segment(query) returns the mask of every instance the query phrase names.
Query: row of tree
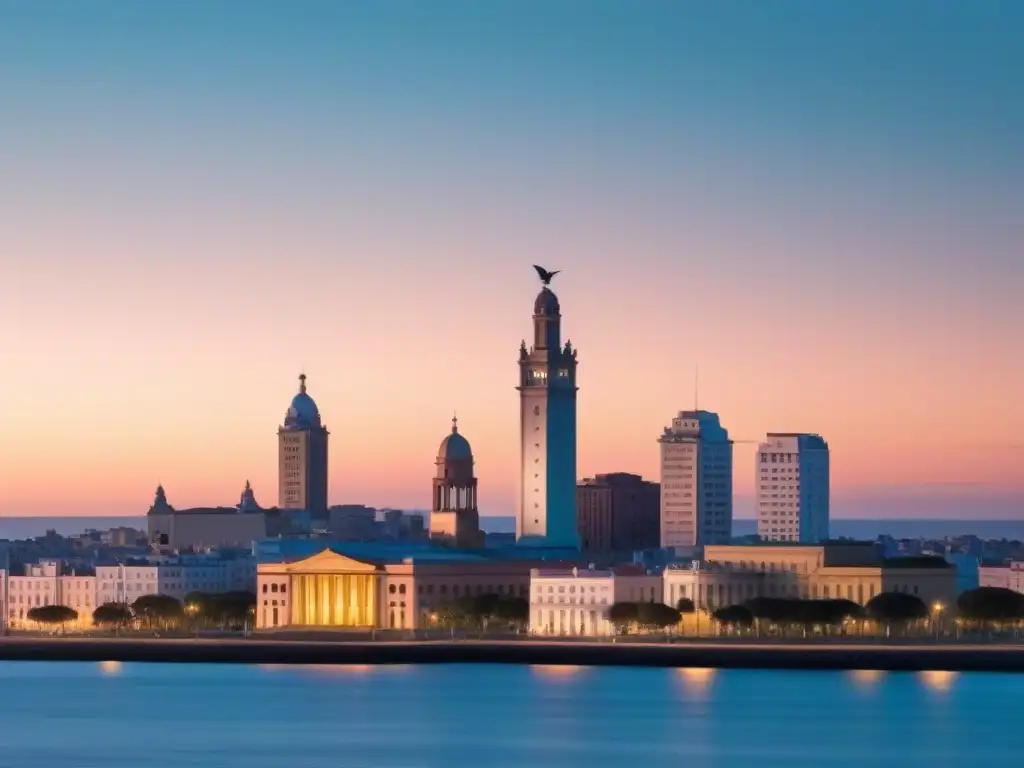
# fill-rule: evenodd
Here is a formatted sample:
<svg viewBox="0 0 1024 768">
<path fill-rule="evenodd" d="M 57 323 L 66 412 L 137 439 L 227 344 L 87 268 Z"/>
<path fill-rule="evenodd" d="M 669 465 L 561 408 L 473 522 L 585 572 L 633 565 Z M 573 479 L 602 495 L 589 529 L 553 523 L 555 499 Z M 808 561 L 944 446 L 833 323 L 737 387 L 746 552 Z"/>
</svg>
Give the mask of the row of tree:
<svg viewBox="0 0 1024 768">
<path fill-rule="evenodd" d="M 189 593 L 182 602 L 171 596 L 154 594 L 141 596 L 130 604 L 114 602 L 101 604 L 93 611 L 92 621 L 95 626 L 113 629 L 120 629 L 137 625 L 152 629 L 167 629 L 179 627 L 190 621 L 197 626 L 236 628 L 244 624 L 249 617 L 256 604 L 256 596 L 248 592 L 231 592 L 221 594 Z M 63 626 L 78 621 L 79 615 L 77 611 L 65 605 L 49 605 L 31 608 L 25 618 L 40 624 L 55 626 Z"/>
<path fill-rule="evenodd" d="M 485 630 L 490 628 L 519 629 L 526 627 L 529 620 L 529 602 L 523 597 L 508 597 L 495 594 L 469 595 L 458 598 L 440 607 L 436 615 L 438 625 L 448 628 L 461 628 Z"/>
</svg>

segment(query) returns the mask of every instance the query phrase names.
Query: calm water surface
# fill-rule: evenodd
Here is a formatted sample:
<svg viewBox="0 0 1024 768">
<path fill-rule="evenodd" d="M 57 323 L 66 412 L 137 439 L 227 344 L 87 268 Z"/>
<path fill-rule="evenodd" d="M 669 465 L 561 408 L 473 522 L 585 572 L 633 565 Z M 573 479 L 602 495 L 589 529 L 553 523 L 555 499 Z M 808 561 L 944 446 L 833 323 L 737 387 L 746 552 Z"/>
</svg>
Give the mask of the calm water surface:
<svg viewBox="0 0 1024 768">
<path fill-rule="evenodd" d="M 179 767 L 398 768 L 421 766 L 536 766 L 583 767 L 656 765 L 785 767 L 866 766 L 954 766 L 1015 763 L 1019 756 L 1020 716 L 1016 705 L 1024 696 L 1024 676 L 936 673 L 908 674 L 486 666 L 320 667 L 42 663 L 0 663 L 0 766 L 7 768 Z"/>
</svg>

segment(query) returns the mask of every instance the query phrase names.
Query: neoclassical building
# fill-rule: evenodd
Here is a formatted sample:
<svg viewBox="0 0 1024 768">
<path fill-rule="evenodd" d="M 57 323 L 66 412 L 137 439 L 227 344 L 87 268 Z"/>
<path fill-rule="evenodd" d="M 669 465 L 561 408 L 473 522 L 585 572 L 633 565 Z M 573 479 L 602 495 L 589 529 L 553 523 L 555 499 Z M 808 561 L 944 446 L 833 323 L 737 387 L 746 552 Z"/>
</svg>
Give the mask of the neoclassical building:
<svg viewBox="0 0 1024 768">
<path fill-rule="evenodd" d="M 815 545 L 786 544 L 753 546 L 743 545 L 721 545 L 704 547 L 704 560 L 670 566 L 664 572 L 666 602 L 674 606 L 680 598 L 691 599 L 698 608 L 710 610 L 741 603 L 753 597 L 787 597 L 809 599 L 846 599 L 863 605 L 882 592 L 903 592 L 917 596 L 926 603 L 952 607 L 957 595 L 956 568 L 939 560 L 916 558 L 885 558 L 871 543 L 851 543 Z"/>
<path fill-rule="evenodd" d="M 432 616 L 446 604 L 462 596 L 492 594 L 510 597 L 528 597 L 531 570 L 540 564 L 534 560 L 488 560 L 476 555 L 438 550 L 405 557 L 352 557 L 334 549 L 327 548 L 313 555 L 292 561 L 260 564 L 257 568 L 257 629 L 363 628 L 414 629 L 431 627 Z"/>
<path fill-rule="evenodd" d="M 474 475 L 474 460 L 469 442 L 459 433 L 457 416 L 452 418 L 452 432 L 442 440 L 438 451 L 432 491 L 432 507 L 430 515 L 430 536 L 434 541 L 468 549 L 483 547 L 483 534 L 480 529 L 477 502 L 477 480 Z"/>
</svg>

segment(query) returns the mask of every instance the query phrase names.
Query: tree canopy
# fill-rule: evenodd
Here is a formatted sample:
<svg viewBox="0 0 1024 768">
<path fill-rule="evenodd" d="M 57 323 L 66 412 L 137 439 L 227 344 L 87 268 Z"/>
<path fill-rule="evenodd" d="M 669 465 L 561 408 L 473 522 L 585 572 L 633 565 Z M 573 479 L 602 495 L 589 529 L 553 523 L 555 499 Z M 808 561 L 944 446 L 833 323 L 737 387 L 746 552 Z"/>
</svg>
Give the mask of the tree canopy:
<svg viewBox="0 0 1024 768">
<path fill-rule="evenodd" d="M 638 625 L 650 630 L 661 629 L 677 624 L 681 618 L 680 611 L 672 607 L 659 602 L 618 602 L 609 607 L 606 614 L 609 621 L 617 627 L 621 628 L 634 624 Z"/>
<path fill-rule="evenodd" d="M 865 611 L 868 617 L 887 624 L 894 623 L 901 623 L 926 618 L 929 613 L 928 606 L 917 596 L 901 592 L 882 592 L 875 596 L 866 604 Z"/>
<path fill-rule="evenodd" d="M 681 619 L 680 611 L 670 606 L 660 602 L 643 602 L 637 604 L 637 623 L 648 629 L 662 629 L 678 624 Z"/>
<path fill-rule="evenodd" d="M 26 615 L 29 620 L 42 624 L 55 625 L 61 625 L 78 620 L 78 612 L 68 606 L 60 605 L 47 605 L 36 607 L 29 609 Z"/>
<path fill-rule="evenodd" d="M 125 603 L 109 602 L 100 605 L 92 612 L 93 623 L 99 626 L 116 627 L 123 627 L 129 624 L 133 620 L 133 615 L 129 606 Z"/>
<path fill-rule="evenodd" d="M 683 597 L 677 601 L 676 608 L 680 614 L 691 614 L 695 612 L 696 608 L 693 600 L 689 598 Z"/>
<path fill-rule="evenodd" d="M 861 607 L 852 601 L 841 599 L 812 599 L 758 597 L 750 599 L 744 604 L 754 618 L 761 619 L 781 624 L 800 624 L 804 625 L 825 624 L 838 624 L 848 618 L 855 618 L 863 615 Z"/>
<path fill-rule="evenodd" d="M 184 612 L 182 604 L 176 598 L 166 595 L 151 594 L 141 596 L 133 602 L 131 607 L 134 615 L 146 621 L 150 626 L 156 623 L 168 624 L 178 622 L 183 618 Z"/>
<path fill-rule="evenodd" d="M 523 597 L 510 597 L 494 594 L 461 596 L 439 608 L 438 613 L 443 624 L 456 625 L 486 626 L 491 621 L 505 622 L 510 625 L 523 625 L 529 621 L 529 602 Z"/>
<path fill-rule="evenodd" d="M 731 626 L 750 627 L 754 622 L 754 616 L 751 610 L 747 607 L 743 605 L 733 605 L 718 609 L 713 614 L 713 618 L 717 621 L 724 625 Z"/>
<path fill-rule="evenodd" d="M 957 600 L 957 607 L 960 615 L 965 619 L 984 622 L 1013 621 L 1024 619 L 1024 595 L 1006 588 L 996 587 L 980 587 L 962 593 Z"/>
<path fill-rule="evenodd" d="M 607 609 L 607 617 L 610 622 L 617 627 L 622 628 L 638 621 L 639 615 L 638 604 L 631 602 L 615 602 Z"/>
</svg>

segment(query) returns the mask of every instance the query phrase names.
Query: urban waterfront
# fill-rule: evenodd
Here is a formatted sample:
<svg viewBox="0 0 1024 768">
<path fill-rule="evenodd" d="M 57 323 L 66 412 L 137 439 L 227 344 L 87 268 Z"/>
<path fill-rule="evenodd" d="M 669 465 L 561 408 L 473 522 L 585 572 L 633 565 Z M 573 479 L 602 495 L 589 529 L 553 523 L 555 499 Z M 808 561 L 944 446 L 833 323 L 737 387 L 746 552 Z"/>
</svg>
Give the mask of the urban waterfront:
<svg viewBox="0 0 1024 768">
<path fill-rule="evenodd" d="M 0 662 L 0 684 L 12 694 L 0 701 L 0 766 L 134 766 L 144 759 L 164 767 L 361 766 L 587 766 L 685 760 L 710 768 L 755 762 L 761 766 L 955 766 L 977 759 L 981 748 L 986 762 L 1011 761 L 1016 755 L 1015 714 L 1006 704 L 1024 696 L 1024 676 L 972 673 L 797 672 L 511 666 L 282 667 L 219 665 Z"/>
</svg>

